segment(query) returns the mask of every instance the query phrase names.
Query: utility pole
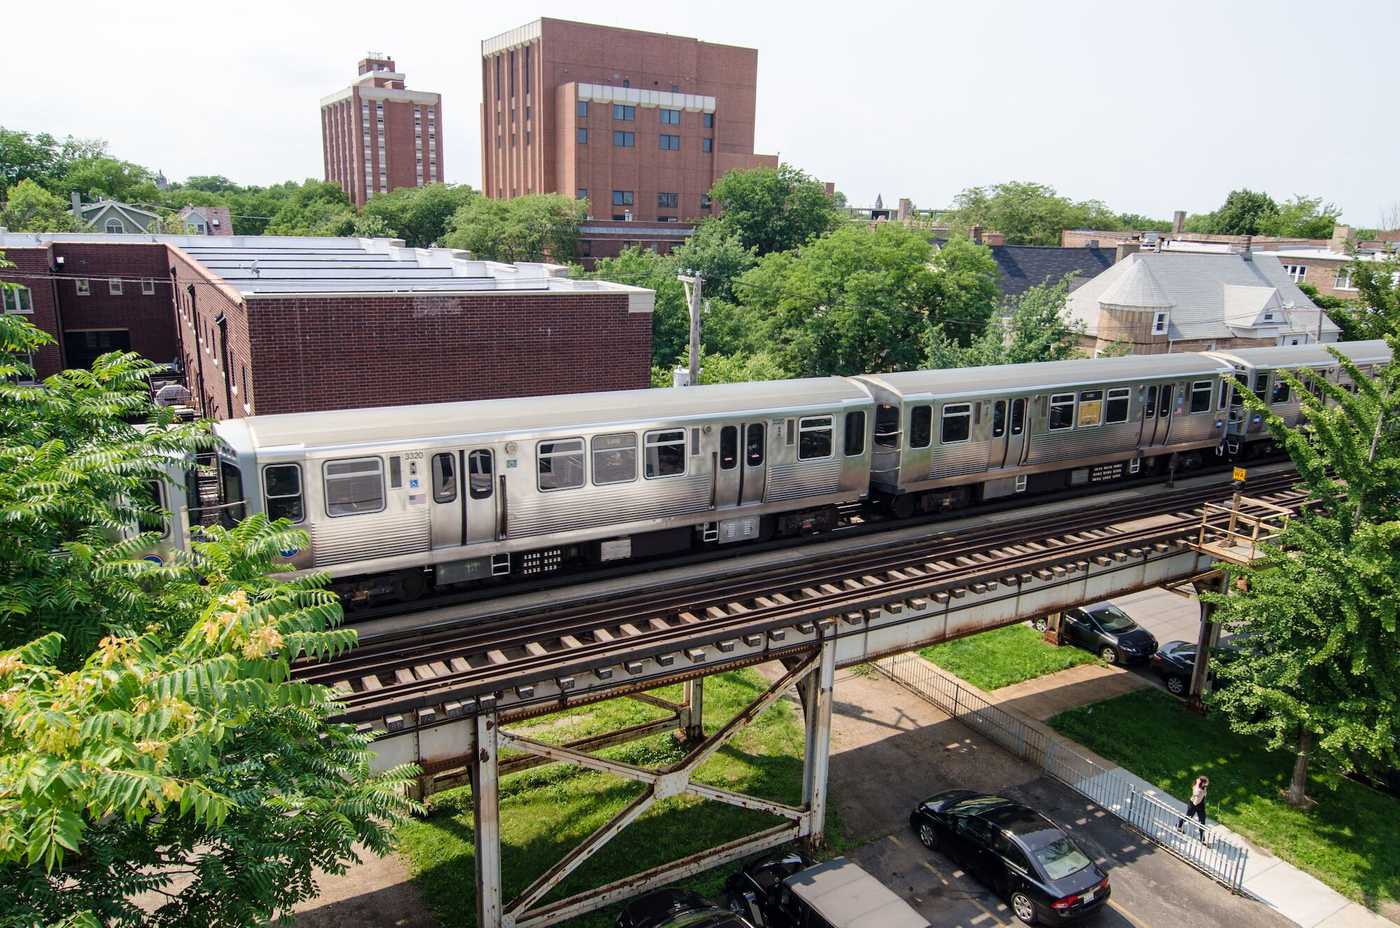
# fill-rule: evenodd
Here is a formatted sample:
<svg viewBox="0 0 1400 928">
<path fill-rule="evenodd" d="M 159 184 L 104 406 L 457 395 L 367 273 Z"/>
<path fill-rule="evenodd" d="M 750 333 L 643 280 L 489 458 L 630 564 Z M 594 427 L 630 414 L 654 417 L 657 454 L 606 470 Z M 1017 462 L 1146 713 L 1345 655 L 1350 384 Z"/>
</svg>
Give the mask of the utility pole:
<svg viewBox="0 0 1400 928">
<path fill-rule="evenodd" d="M 682 282 L 687 299 L 690 323 L 689 344 L 689 385 L 698 385 L 700 373 L 700 318 L 703 278 L 699 273 L 677 275 L 678 279 Z"/>
</svg>

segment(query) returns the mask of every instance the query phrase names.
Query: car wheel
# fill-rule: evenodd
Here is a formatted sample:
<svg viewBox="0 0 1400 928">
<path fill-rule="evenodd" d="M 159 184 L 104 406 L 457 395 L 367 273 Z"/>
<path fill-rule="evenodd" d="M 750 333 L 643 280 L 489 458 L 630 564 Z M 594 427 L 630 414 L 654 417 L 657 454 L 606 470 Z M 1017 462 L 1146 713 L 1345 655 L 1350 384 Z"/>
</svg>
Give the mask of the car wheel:
<svg viewBox="0 0 1400 928">
<path fill-rule="evenodd" d="M 936 831 L 930 823 L 926 822 L 921 822 L 918 828 L 918 836 L 921 843 L 927 848 L 931 850 L 936 849 L 938 842 Z"/>
<path fill-rule="evenodd" d="M 1165 685 L 1167 690 L 1172 694 L 1179 697 L 1185 695 L 1188 688 L 1187 681 L 1183 677 L 1176 675 L 1171 675 L 1166 678 Z"/>
<path fill-rule="evenodd" d="M 1019 921 L 1027 925 L 1034 925 L 1036 921 L 1036 914 L 1034 905 L 1031 899 L 1022 892 L 1016 892 L 1011 895 L 1011 905 L 1013 912 Z"/>
<path fill-rule="evenodd" d="M 1111 646 L 1103 646 L 1099 651 L 1099 655 L 1102 660 L 1110 665 L 1118 663 L 1118 655 L 1116 649 Z"/>
<path fill-rule="evenodd" d="M 1031 627 L 1038 632 L 1045 632 L 1048 628 L 1048 621 L 1046 617 L 1042 617 L 1031 620 Z"/>
<path fill-rule="evenodd" d="M 726 894 L 724 901 L 725 907 L 732 912 L 747 917 L 750 915 L 742 897 L 734 894 Z"/>
</svg>

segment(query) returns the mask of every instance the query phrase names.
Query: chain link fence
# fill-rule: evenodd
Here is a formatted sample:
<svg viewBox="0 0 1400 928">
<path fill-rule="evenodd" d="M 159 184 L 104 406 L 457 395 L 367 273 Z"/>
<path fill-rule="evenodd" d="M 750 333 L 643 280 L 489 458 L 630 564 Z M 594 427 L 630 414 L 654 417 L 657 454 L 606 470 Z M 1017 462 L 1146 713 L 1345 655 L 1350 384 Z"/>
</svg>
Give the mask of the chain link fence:
<svg viewBox="0 0 1400 928">
<path fill-rule="evenodd" d="M 1235 891 L 1241 893 L 1249 850 L 1216 826 L 1202 828 L 1195 820 L 1181 819 L 1185 804 L 1171 797 L 1159 798 L 1140 789 L 1137 782 L 1106 768 L 1073 749 L 1066 741 L 996 706 L 914 653 L 906 653 L 874 661 L 873 666 L 885 676 L 1081 794 L 1126 823 L 1158 845 Z"/>
</svg>

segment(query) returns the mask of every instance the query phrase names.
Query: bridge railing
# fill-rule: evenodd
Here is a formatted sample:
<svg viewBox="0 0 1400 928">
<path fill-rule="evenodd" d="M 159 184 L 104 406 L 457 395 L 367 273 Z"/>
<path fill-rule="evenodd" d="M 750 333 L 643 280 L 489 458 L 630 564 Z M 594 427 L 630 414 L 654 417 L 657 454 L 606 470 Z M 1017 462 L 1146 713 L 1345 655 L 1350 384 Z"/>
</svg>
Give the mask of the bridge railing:
<svg viewBox="0 0 1400 928">
<path fill-rule="evenodd" d="M 915 654 L 907 653 L 877 660 L 872 664 L 879 672 L 956 719 L 1071 788 L 1134 828 L 1149 840 L 1235 891 L 1241 892 L 1249 850 L 1216 825 L 1201 829 L 1195 820 L 1181 820 L 1185 804 L 1163 793 L 1160 797 L 1142 790 L 1140 782 L 1116 772 L 1075 750 L 1069 742 L 997 706 Z"/>
</svg>

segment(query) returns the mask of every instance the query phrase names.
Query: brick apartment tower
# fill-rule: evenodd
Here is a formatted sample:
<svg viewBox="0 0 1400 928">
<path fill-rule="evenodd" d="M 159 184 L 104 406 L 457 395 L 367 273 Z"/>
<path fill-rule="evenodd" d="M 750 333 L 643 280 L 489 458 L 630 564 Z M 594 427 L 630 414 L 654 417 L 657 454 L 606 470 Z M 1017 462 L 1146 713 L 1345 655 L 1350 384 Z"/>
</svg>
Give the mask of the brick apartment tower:
<svg viewBox="0 0 1400 928">
<path fill-rule="evenodd" d="M 362 206 L 372 194 L 443 181 L 444 171 L 441 94 L 406 90 L 404 74 L 396 70 L 393 59 L 373 54 L 358 62 L 358 77 L 352 85 L 320 100 L 326 180 L 339 184 L 356 206 Z"/>
<path fill-rule="evenodd" d="M 757 49 L 706 43 L 696 39 L 544 18 L 482 42 L 482 101 L 483 191 L 494 199 L 552 191 L 589 200 L 592 218 L 687 221 L 710 215 L 708 193 L 716 180 L 730 170 L 777 164 L 776 156 L 754 154 Z"/>
</svg>

